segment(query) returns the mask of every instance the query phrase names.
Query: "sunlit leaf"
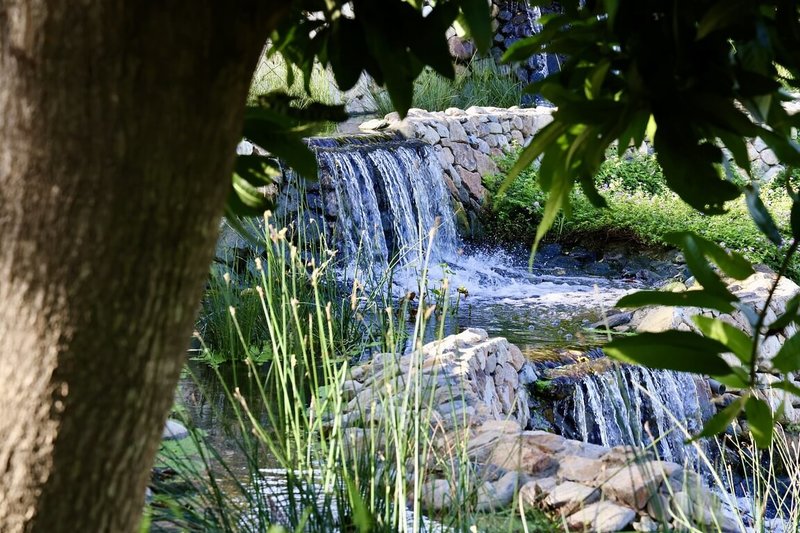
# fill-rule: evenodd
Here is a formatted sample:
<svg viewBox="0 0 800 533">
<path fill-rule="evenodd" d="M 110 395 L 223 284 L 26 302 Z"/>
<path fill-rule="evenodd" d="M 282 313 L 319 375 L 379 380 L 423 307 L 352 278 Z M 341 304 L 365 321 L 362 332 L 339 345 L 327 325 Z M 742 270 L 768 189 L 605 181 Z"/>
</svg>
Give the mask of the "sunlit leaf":
<svg viewBox="0 0 800 533">
<path fill-rule="evenodd" d="M 745 187 L 745 195 L 749 211 L 754 222 L 761 232 L 775 244 L 779 246 L 782 242 L 782 237 L 772 217 L 760 197 L 756 188 L 752 186 Z"/>
<path fill-rule="evenodd" d="M 752 350 L 753 342 L 751 338 L 738 328 L 719 319 L 716 319 L 701 315 L 695 315 L 692 319 L 705 336 L 718 341 L 727 346 L 745 365 L 749 364 L 752 359 Z"/>
<path fill-rule="evenodd" d="M 771 361 L 771 364 L 777 369 L 783 372 L 792 372 L 800 370 L 800 333 L 797 333 L 785 341 L 776 355 Z"/>
<path fill-rule="evenodd" d="M 690 332 L 670 330 L 658 333 L 640 333 L 635 336 L 616 339 L 604 346 L 605 354 L 624 362 L 640 364 L 650 367 L 689 372 L 719 375 L 730 374 L 730 367 L 718 354 L 728 351 L 727 347 L 718 341 Z"/>
<path fill-rule="evenodd" d="M 751 396 L 747 400 L 745 407 L 745 411 L 750 428 L 750 431 L 757 445 L 762 448 L 768 448 L 772 440 L 774 426 L 771 408 L 764 400 Z"/>
<path fill-rule="evenodd" d="M 737 399 L 709 419 L 704 425 L 702 430 L 694 439 L 706 437 L 711 437 L 726 431 L 726 430 L 741 412 L 744 408 L 747 400 L 746 396 Z"/>
<path fill-rule="evenodd" d="M 798 308 L 800 308 L 800 294 L 797 294 L 787 301 L 784 311 L 775 321 L 768 325 L 768 330 L 769 334 L 777 333 L 783 330 L 787 326 L 793 322 L 800 320 L 800 315 L 798 315 Z"/>
<path fill-rule="evenodd" d="M 715 309 L 724 312 L 730 312 L 735 309 L 730 300 L 704 290 L 692 290 L 680 292 L 652 291 L 638 291 L 622 297 L 617 303 L 617 307 L 640 307 L 650 305 L 693 307 Z"/>
</svg>

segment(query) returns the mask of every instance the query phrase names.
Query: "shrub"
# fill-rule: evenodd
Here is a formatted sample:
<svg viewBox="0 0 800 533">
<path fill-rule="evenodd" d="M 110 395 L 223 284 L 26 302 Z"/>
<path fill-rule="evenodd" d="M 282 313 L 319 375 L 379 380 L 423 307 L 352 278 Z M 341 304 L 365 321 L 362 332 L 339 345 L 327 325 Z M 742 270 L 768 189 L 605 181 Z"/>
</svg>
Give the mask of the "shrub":
<svg viewBox="0 0 800 533">
<path fill-rule="evenodd" d="M 692 231 L 727 248 L 739 251 L 752 263 L 764 263 L 774 269 L 778 269 L 784 256 L 777 247 L 766 239 L 753 222 L 742 198 L 727 204 L 728 212 L 722 215 L 708 216 L 698 213 L 665 187 L 660 169 L 652 156 L 635 155 L 625 158 L 610 158 L 603 166 L 603 170 L 597 179 L 604 186 L 602 192 L 609 205 L 607 209 L 596 209 L 580 191 L 572 191 L 572 215 L 568 218 L 561 215 L 546 239 L 580 241 L 599 235 L 618 236 L 635 240 L 645 245 L 666 246 L 665 234 L 676 231 Z M 491 193 L 486 216 L 487 232 L 503 241 L 532 243 L 547 197 L 539 185 L 536 169 L 527 168 L 503 194 L 498 194 L 503 175 L 487 177 L 485 184 Z M 791 200 L 777 187 L 764 187 L 762 197 L 787 239 L 790 233 L 788 225 Z M 794 259 L 787 274 L 794 280 L 800 279 L 800 260 Z M 500 169 L 508 169 L 516 156 L 510 155 L 500 160 Z"/>
</svg>

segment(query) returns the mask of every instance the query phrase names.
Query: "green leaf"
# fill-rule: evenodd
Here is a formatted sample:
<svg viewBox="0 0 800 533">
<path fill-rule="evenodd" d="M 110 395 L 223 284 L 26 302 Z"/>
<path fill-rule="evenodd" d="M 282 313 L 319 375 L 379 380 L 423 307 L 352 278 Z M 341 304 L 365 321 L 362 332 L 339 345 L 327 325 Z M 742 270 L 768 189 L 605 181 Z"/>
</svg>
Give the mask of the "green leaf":
<svg viewBox="0 0 800 533">
<path fill-rule="evenodd" d="M 749 373 L 745 369 L 744 367 L 739 366 L 737 367 L 732 367 L 732 371 L 730 374 L 722 375 L 711 375 L 711 377 L 733 389 L 742 389 L 749 388 L 751 385 Z"/>
<path fill-rule="evenodd" d="M 537 133 L 531 143 L 523 149 L 518 159 L 508 173 L 498 190 L 498 194 L 504 193 L 508 188 L 516 177 L 538 157 L 553 143 L 566 132 L 567 127 L 564 123 L 553 121 Z"/>
<path fill-rule="evenodd" d="M 658 333 L 643 333 L 630 337 L 616 339 L 604 346 L 605 354 L 624 362 L 640 364 L 648 367 L 716 375 L 725 375 L 731 373 L 731 367 L 718 355 L 729 350 L 726 346 L 715 340 L 707 338 L 692 332 L 670 330 Z"/>
<path fill-rule="evenodd" d="M 745 410 L 751 433 L 757 445 L 762 448 L 768 448 L 772 440 L 774 423 L 770 406 L 764 400 L 751 396 L 747 400 Z"/>
<path fill-rule="evenodd" d="M 240 155 L 236 157 L 235 168 L 235 173 L 248 182 L 256 187 L 263 186 L 274 185 L 279 182 L 282 173 L 276 161 L 262 156 L 254 155 Z"/>
<path fill-rule="evenodd" d="M 771 364 L 778 370 L 785 373 L 800 370 L 800 333 L 798 333 L 787 339 L 773 359 L 771 360 Z"/>
<path fill-rule="evenodd" d="M 627 149 L 633 144 L 635 149 L 642 144 L 651 115 L 647 112 L 636 112 L 628 123 L 627 127 L 619 137 L 618 152 L 618 156 L 622 157 Z"/>
<path fill-rule="evenodd" d="M 552 227 L 557 215 L 562 209 L 569 210 L 569 195 L 572 188 L 572 182 L 565 176 L 554 182 L 547 198 L 541 220 L 537 228 L 532 254 L 533 255 L 538 247 L 538 245 L 548 230 Z"/>
<path fill-rule="evenodd" d="M 711 7 L 705 14 L 698 24 L 696 37 L 699 41 L 715 31 L 723 29 L 730 25 L 741 22 L 742 12 L 747 10 L 749 2 L 740 0 L 720 0 Z"/>
<path fill-rule="evenodd" d="M 701 432 L 691 440 L 696 440 L 705 437 L 711 437 L 724 432 L 736 418 L 743 409 L 748 397 L 740 397 L 713 416 L 705 423 Z"/>
<path fill-rule="evenodd" d="M 747 145 L 744 138 L 739 135 L 723 130 L 719 130 L 715 133 L 725 145 L 731 153 L 737 166 L 741 167 L 749 176 L 752 171 L 751 164 L 747 150 Z"/>
<path fill-rule="evenodd" d="M 243 238 L 249 242 L 257 248 L 263 247 L 263 240 L 252 234 L 250 230 L 246 228 L 242 221 L 241 216 L 252 216 L 250 215 L 244 215 L 237 213 L 226 206 L 225 213 L 225 220 L 227 224 Z"/>
<path fill-rule="evenodd" d="M 622 297 L 617 303 L 617 307 L 640 307 L 650 305 L 654 305 L 688 307 L 696 307 L 714 309 L 724 312 L 731 312 L 735 309 L 730 300 L 704 290 L 692 290 L 681 292 L 649 291 L 639 291 Z"/>
<path fill-rule="evenodd" d="M 761 232 L 771 241 L 776 245 L 780 246 L 782 242 L 782 237 L 772 217 L 760 197 L 757 189 L 753 186 L 749 186 L 745 188 L 745 194 L 747 206 L 753 220 Z"/>
<path fill-rule="evenodd" d="M 360 533 L 366 533 L 373 530 L 375 523 L 374 519 L 355 482 L 348 476 L 346 480 L 347 493 L 353 515 L 352 518 L 355 526 Z"/>
<path fill-rule="evenodd" d="M 701 315 L 696 315 L 691 318 L 705 336 L 720 342 L 726 346 L 746 365 L 750 364 L 752 357 L 752 339 L 742 331 L 732 325 L 720 320 Z"/>
<path fill-rule="evenodd" d="M 658 127 L 656 131 L 654 143 L 658 160 L 661 165 L 669 187 L 691 206 L 705 214 L 721 214 L 725 212 L 724 203 L 740 196 L 740 189 L 734 184 L 721 178 L 714 164 L 722 161 L 721 149 L 706 143 L 701 143 L 687 134 L 685 123 L 689 118 L 683 119 L 679 113 L 669 118 L 662 115 L 656 117 Z"/>
<path fill-rule="evenodd" d="M 792 394 L 796 396 L 800 397 L 800 387 L 797 386 L 787 381 L 781 381 L 771 385 L 771 388 L 783 390 Z"/>
<path fill-rule="evenodd" d="M 328 57 L 335 80 L 339 89 L 343 91 L 351 89 L 358 81 L 363 70 L 361 62 L 353 61 L 353 57 L 359 57 L 367 47 L 362 26 L 356 20 L 340 16 L 333 24 L 333 31 L 328 49 Z"/>
<path fill-rule="evenodd" d="M 463 14 L 463 19 L 479 51 L 483 52 L 487 52 L 491 44 L 492 34 L 489 3 L 484 0 L 462 0 L 461 5 L 461 10 Z"/>
<path fill-rule="evenodd" d="M 684 252 L 688 266 L 698 281 L 704 288 L 721 297 L 730 301 L 736 300 L 725 285 L 707 263 L 706 257 L 710 258 L 727 275 L 738 280 L 744 279 L 753 274 L 752 265 L 742 256 L 735 252 L 728 252 L 715 243 L 690 232 L 675 232 L 665 235 L 665 240 L 679 246 Z"/>
<path fill-rule="evenodd" d="M 768 334 L 774 334 L 779 332 L 791 323 L 798 321 L 800 317 L 798 314 L 798 308 L 800 308 L 800 294 L 796 294 L 786 302 L 784 313 L 768 326 Z"/>
<path fill-rule="evenodd" d="M 265 195 L 243 178 L 237 173 L 234 173 L 232 180 L 232 185 L 236 194 L 244 204 L 253 209 L 262 209 L 261 212 L 264 213 L 262 207 L 269 204 Z"/>
</svg>

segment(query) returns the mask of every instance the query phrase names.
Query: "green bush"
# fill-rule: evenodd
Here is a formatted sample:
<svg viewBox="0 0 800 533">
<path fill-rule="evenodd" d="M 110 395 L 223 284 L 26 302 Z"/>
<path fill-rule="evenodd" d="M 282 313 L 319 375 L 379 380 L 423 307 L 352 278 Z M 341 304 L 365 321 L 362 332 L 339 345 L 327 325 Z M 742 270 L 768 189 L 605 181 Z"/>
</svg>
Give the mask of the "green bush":
<svg viewBox="0 0 800 533">
<path fill-rule="evenodd" d="M 626 158 L 611 158 L 605 163 L 597 179 L 610 208 L 596 209 L 580 191 L 574 191 L 571 196 L 572 214 L 568 219 L 561 214 L 546 239 L 555 240 L 583 241 L 598 235 L 631 239 L 646 245 L 665 246 L 665 234 L 676 231 L 692 231 L 727 248 L 740 252 L 751 262 L 765 264 L 776 270 L 779 266 L 784 254 L 755 227 L 742 198 L 729 203 L 727 213 L 713 216 L 700 214 L 667 189 L 655 157 L 637 154 Z M 547 198 L 539 185 L 536 169 L 530 168 L 522 173 L 502 195 L 497 193 L 505 176 L 490 176 L 484 181 L 491 194 L 486 215 L 487 232 L 502 241 L 532 243 Z M 779 183 L 763 188 L 762 197 L 787 239 L 790 235 L 788 224 L 791 203 Z M 789 269 L 789 278 L 800 280 L 800 261 L 794 260 Z M 507 170 L 516 157 L 513 153 L 499 162 L 502 170 Z"/>
<path fill-rule="evenodd" d="M 639 191 L 651 194 L 661 194 L 667 191 L 666 181 L 654 155 L 644 155 L 637 153 L 632 153 L 621 158 L 617 157 L 610 158 L 602 164 L 596 177 L 596 182 L 599 187 L 630 192 L 635 192 Z"/>
</svg>

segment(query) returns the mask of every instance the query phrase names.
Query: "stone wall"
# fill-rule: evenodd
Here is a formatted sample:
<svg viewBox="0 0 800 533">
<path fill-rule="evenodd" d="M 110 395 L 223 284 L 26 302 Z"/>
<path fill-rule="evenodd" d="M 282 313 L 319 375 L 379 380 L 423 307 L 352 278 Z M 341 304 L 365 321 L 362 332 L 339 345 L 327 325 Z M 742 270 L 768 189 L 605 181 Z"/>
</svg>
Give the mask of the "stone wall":
<svg viewBox="0 0 800 533">
<path fill-rule="evenodd" d="M 523 0 L 492 0 L 492 23 L 494 34 L 491 51 L 491 55 L 499 62 L 506 50 L 517 41 L 535 34 L 541 29 L 539 19 L 542 15 L 551 13 L 559 9 L 557 5 L 553 4 L 546 6 L 533 6 Z M 525 85 L 538 81 L 559 70 L 560 66 L 560 58 L 553 54 L 540 53 L 530 56 L 527 60 L 513 65 L 513 71 L 516 77 Z M 525 105 L 543 101 L 539 95 L 523 94 L 521 103 Z"/>
<path fill-rule="evenodd" d="M 507 109 L 490 107 L 472 107 L 466 110 L 451 108 L 443 112 L 429 112 L 419 109 L 411 109 L 405 119 L 401 120 L 397 113 L 390 113 L 383 119 L 370 120 L 361 125 L 361 130 L 395 130 L 407 137 L 419 139 L 433 145 L 443 169 L 446 184 L 452 195 L 457 216 L 467 219 L 461 225 L 466 232 L 474 234 L 479 226 L 478 219 L 486 193 L 482 181 L 484 177 L 498 172 L 498 168 L 493 158 L 529 143 L 533 135 L 551 121 L 552 108 L 543 107 L 531 108 L 512 107 Z"/>
<path fill-rule="evenodd" d="M 395 130 L 410 138 L 416 138 L 433 145 L 444 171 L 446 184 L 452 195 L 457 215 L 463 219 L 461 227 L 470 237 L 479 231 L 479 216 L 486 194 L 483 178 L 498 171 L 494 158 L 511 151 L 516 147 L 526 146 L 537 132 L 550 122 L 555 108 L 547 107 L 520 108 L 515 106 L 507 109 L 491 107 L 472 107 L 466 110 L 451 108 L 443 112 L 431 112 L 414 108 L 410 109 L 406 118 L 401 120 L 397 113 L 390 113 L 382 119 L 370 120 L 360 125 L 361 131 L 384 130 Z M 784 169 L 774 152 L 760 138 L 746 143 L 754 175 L 764 181 L 769 181 Z M 787 106 L 791 113 L 800 109 L 800 104 L 792 103 Z"/>
</svg>

